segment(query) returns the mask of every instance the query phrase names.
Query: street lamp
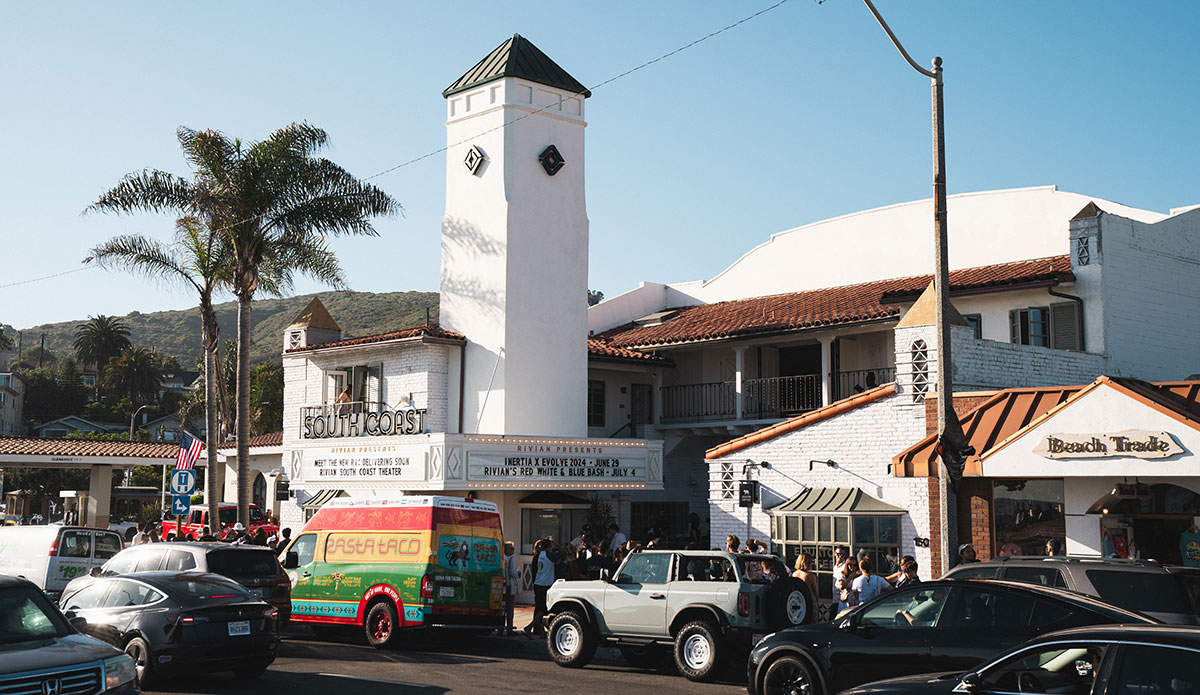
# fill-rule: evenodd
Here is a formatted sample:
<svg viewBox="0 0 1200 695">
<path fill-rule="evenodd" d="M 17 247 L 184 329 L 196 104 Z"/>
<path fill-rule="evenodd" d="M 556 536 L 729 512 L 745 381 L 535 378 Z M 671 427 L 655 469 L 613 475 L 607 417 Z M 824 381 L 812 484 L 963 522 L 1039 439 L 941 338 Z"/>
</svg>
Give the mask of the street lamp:
<svg viewBox="0 0 1200 695">
<path fill-rule="evenodd" d="M 132 444 L 134 440 L 135 423 L 137 415 L 145 408 L 149 407 L 149 404 L 144 404 L 136 409 L 131 417 L 129 440 Z M 131 468 L 127 467 L 124 474 L 124 485 L 127 487 L 131 485 Z"/>
<path fill-rule="evenodd" d="M 941 57 L 933 57 L 931 70 L 923 69 L 909 55 L 870 0 L 864 0 L 866 5 L 904 59 L 918 72 L 931 79 L 932 101 L 935 264 L 934 284 L 936 307 L 935 325 L 937 334 L 936 387 L 938 395 L 938 436 L 941 449 L 941 461 L 938 468 L 941 535 L 941 571 L 948 569 L 950 544 L 949 533 L 949 501 L 946 485 L 948 479 L 954 480 L 947 469 L 947 458 L 957 465 L 974 451 L 968 448 L 952 403 L 952 371 L 950 330 L 948 321 L 949 309 L 948 229 L 947 218 L 942 61 Z"/>
</svg>

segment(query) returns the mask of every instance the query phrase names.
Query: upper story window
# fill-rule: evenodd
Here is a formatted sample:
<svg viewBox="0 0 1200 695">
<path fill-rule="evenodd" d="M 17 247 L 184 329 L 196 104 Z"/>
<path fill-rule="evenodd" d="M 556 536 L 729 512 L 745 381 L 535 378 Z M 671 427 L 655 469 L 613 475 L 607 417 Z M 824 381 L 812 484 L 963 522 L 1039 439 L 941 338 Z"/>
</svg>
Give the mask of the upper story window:
<svg viewBox="0 0 1200 695">
<path fill-rule="evenodd" d="M 605 382 L 601 380 L 588 380 L 587 403 L 588 427 L 605 427 L 606 402 L 605 394 L 606 396 Z"/>
<path fill-rule="evenodd" d="M 980 314 L 967 314 L 962 316 L 967 325 L 972 329 L 974 338 L 978 339 L 982 339 L 982 319 Z"/>
<path fill-rule="evenodd" d="M 922 339 L 917 339 L 910 346 L 911 360 L 913 398 L 914 402 L 923 401 L 929 389 L 929 360 L 927 343 Z"/>
<path fill-rule="evenodd" d="M 1082 349 L 1079 315 L 1079 305 L 1075 302 L 1063 302 L 1045 306 L 1010 310 L 1010 338 L 1012 343 L 1038 346 L 1077 351 Z"/>
<path fill-rule="evenodd" d="M 290 331 L 288 335 L 288 349 L 295 349 L 301 347 L 301 331 L 297 330 L 295 331 Z"/>
<path fill-rule="evenodd" d="M 366 406 L 377 406 L 383 403 L 382 382 L 382 363 L 342 367 L 324 371 L 324 404 L 360 404 L 360 407 Z M 346 412 L 357 412 L 356 408 Z"/>
</svg>

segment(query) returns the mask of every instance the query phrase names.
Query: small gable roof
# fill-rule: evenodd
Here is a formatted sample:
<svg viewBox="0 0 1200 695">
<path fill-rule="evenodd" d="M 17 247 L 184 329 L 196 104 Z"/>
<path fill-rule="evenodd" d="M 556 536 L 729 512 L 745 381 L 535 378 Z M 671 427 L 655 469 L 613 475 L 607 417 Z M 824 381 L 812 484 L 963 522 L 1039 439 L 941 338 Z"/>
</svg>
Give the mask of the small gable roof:
<svg viewBox="0 0 1200 695">
<path fill-rule="evenodd" d="M 335 321 L 319 298 L 314 296 L 308 304 L 297 316 L 288 327 L 303 327 L 323 329 L 337 331 L 342 331 L 341 327 Z"/>
<path fill-rule="evenodd" d="M 859 488 L 807 488 L 791 498 L 770 508 L 771 513 L 844 513 L 904 514 L 908 511 L 882 501 L 864 492 Z"/>
<path fill-rule="evenodd" d="M 1128 378 L 1101 376 L 1089 385 L 1078 386 L 1007 389 L 999 392 L 959 419 L 968 443 L 976 452 L 966 463 L 964 476 L 981 476 L 983 460 L 1095 389 L 1108 386 L 1200 431 L 1200 381 L 1150 383 Z M 933 433 L 894 457 L 893 473 L 899 477 L 928 477 L 936 474 L 936 463 L 940 454 L 937 435 Z"/>
<path fill-rule="evenodd" d="M 443 91 L 443 96 L 448 97 L 452 95 L 501 78 L 510 77 L 521 78 L 581 95 L 586 98 L 591 96 L 590 91 L 528 40 L 518 34 L 514 35 L 501 44 L 478 63 Z"/>
</svg>

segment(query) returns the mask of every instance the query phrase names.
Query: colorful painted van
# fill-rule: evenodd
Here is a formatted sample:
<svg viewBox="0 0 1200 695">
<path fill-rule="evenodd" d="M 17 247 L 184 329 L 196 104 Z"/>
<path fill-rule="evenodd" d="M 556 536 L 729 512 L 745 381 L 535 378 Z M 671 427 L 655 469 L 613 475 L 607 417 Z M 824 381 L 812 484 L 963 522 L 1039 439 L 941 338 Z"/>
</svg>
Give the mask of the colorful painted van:
<svg viewBox="0 0 1200 695">
<path fill-rule="evenodd" d="M 500 517 L 495 503 L 438 496 L 407 496 L 383 500 L 335 499 L 323 506 L 293 539 L 284 556 L 284 566 L 292 582 L 292 622 L 310 623 L 319 635 L 325 626 L 342 625 L 362 626 L 371 645 L 384 646 L 402 629 L 442 626 L 493 628 L 503 625 L 503 547 Z"/>
</svg>

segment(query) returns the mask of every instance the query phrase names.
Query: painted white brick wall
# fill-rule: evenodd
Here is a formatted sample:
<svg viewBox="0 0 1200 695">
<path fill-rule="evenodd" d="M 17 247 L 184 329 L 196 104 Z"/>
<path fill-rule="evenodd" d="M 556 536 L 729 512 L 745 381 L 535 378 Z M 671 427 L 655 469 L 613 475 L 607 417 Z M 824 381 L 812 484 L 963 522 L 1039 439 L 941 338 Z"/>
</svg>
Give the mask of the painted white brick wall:
<svg viewBox="0 0 1200 695">
<path fill-rule="evenodd" d="M 714 544 L 723 544 L 726 535 L 735 534 L 744 543 L 748 537 L 766 541 L 770 536 L 770 517 L 764 510 L 800 492 L 803 485 L 813 487 L 857 487 L 872 496 L 909 511 L 901 525 L 901 554 L 913 554 L 928 577 L 929 549 L 914 547 L 914 537 L 930 537 L 930 526 L 926 479 L 920 478 L 895 478 L 888 469 L 891 459 L 904 446 L 917 441 L 925 435 L 924 404 L 911 404 L 911 398 L 904 395 L 893 395 L 803 429 L 794 434 L 781 436 L 709 462 L 710 520 Z M 722 462 L 732 463 L 735 479 L 742 480 L 742 466 L 747 461 L 771 463 L 771 469 L 753 469 L 751 478 L 761 481 L 762 502 L 749 510 L 739 507 L 735 489 L 733 498 L 722 497 Z M 817 463 L 809 472 L 809 460 L 834 460 L 838 466 L 833 468 Z"/>
</svg>

